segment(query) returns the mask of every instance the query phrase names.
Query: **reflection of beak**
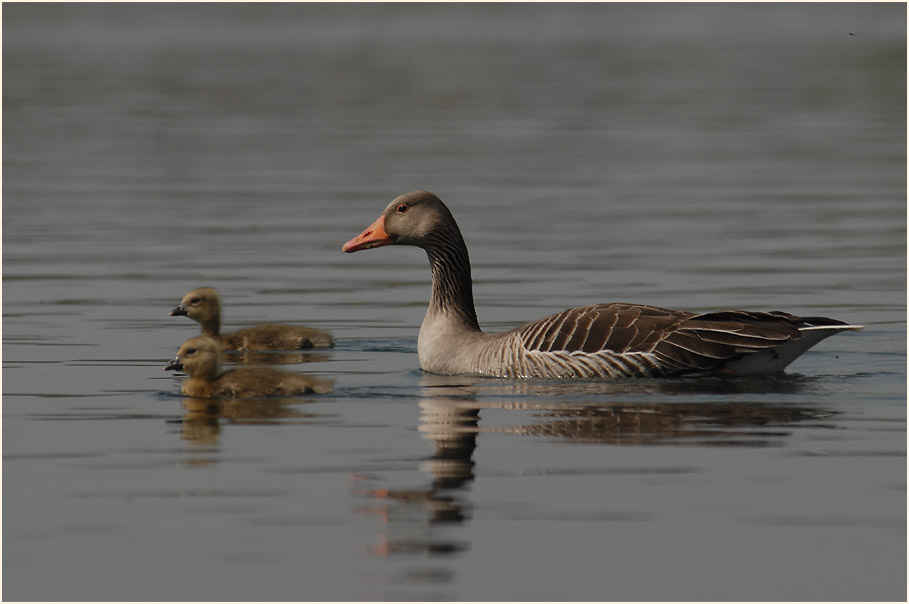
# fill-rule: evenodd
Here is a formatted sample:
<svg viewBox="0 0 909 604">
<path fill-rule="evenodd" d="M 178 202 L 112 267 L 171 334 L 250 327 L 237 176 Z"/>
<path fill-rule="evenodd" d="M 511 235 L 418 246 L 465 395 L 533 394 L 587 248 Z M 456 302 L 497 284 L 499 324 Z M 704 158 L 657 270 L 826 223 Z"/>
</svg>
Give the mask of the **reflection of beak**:
<svg viewBox="0 0 909 604">
<path fill-rule="evenodd" d="M 166 366 L 162 370 L 169 371 L 167 370 L 183 371 L 184 369 L 182 362 L 178 356 L 166 364 Z"/>
<path fill-rule="evenodd" d="M 385 219 L 384 214 L 368 227 L 358 236 L 344 244 L 341 251 L 345 253 L 350 253 L 366 249 L 388 245 L 392 243 L 392 239 L 385 230 L 384 225 Z"/>
<path fill-rule="evenodd" d="M 182 303 L 177 306 L 170 311 L 170 316 L 187 316 L 187 311 Z"/>
</svg>

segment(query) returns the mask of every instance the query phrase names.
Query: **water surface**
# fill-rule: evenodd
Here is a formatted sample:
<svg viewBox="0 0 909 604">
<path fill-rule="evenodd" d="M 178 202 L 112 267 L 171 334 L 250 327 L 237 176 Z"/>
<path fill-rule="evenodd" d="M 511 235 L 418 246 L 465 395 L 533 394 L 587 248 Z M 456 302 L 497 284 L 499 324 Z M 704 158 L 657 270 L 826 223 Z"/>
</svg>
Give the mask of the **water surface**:
<svg viewBox="0 0 909 604">
<path fill-rule="evenodd" d="M 906 594 L 906 8 L 902 5 L 72 5 L 8 4 L 3 6 L 3 572 L 6 600 L 902 600 Z M 470 248 L 479 321 L 493 332 L 579 304 L 619 300 L 695 310 L 742 308 L 831 316 L 867 327 L 820 343 L 781 376 L 744 380 L 689 379 L 604 382 L 532 382 L 435 377 L 419 372 L 415 342 L 430 288 L 424 253 L 395 247 L 342 256 L 340 246 L 374 220 L 392 197 L 413 189 L 431 189 L 450 204 Z M 179 397 L 179 378 L 161 370 L 195 325 L 167 314 L 187 290 L 204 284 L 221 289 L 228 329 L 273 320 L 332 330 L 338 345 L 329 351 L 230 357 L 232 363 L 265 362 L 336 379 L 334 394 L 279 402 L 205 402 Z"/>
</svg>

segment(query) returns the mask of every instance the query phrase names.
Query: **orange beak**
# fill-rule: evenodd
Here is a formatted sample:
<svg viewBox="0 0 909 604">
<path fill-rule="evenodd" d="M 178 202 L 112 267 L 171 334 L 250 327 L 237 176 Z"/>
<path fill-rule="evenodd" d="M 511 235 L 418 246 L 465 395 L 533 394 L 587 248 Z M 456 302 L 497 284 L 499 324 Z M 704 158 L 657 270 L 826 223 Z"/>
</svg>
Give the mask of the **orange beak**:
<svg viewBox="0 0 909 604">
<path fill-rule="evenodd" d="M 350 253 L 366 249 L 388 245 L 392 243 L 391 237 L 387 233 L 384 228 L 385 217 L 382 215 L 372 224 L 368 227 L 358 236 L 344 244 L 341 251 L 345 253 Z"/>
</svg>

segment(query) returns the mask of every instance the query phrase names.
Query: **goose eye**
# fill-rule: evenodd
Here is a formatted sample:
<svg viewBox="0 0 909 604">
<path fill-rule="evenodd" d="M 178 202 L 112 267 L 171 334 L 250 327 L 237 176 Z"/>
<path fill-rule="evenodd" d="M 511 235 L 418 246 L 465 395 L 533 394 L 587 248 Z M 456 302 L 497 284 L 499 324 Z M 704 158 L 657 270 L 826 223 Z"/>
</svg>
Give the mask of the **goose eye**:
<svg viewBox="0 0 909 604">
<path fill-rule="evenodd" d="M 192 348 L 188 350 L 186 352 L 187 357 L 188 356 L 192 356 L 196 354 L 198 349 Z"/>
<path fill-rule="evenodd" d="M 192 305 L 196 305 L 200 303 L 201 300 L 197 297 L 195 297 L 191 299 L 190 302 Z"/>
<path fill-rule="evenodd" d="M 400 204 L 402 205 L 397 206 L 396 211 L 398 214 L 402 214 L 406 212 L 407 211 L 409 206 L 405 204 Z"/>
</svg>

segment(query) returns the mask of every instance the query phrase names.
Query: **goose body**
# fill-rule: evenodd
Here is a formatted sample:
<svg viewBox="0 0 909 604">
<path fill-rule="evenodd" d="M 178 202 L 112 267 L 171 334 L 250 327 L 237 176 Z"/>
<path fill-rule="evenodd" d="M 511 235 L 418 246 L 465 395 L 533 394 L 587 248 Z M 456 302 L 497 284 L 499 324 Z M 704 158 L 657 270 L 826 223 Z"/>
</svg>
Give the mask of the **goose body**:
<svg viewBox="0 0 909 604">
<path fill-rule="evenodd" d="M 317 347 L 333 347 L 332 335 L 325 331 L 301 326 L 270 324 L 259 325 L 225 334 L 221 334 L 221 302 L 219 294 L 214 288 L 203 287 L 189 291 L 171 312 L 170 316 L 185 316 L 201 324 L 201 334 L 219 339 L 225 350 L 264 351 L 281 351 L 307 349 Z"/>
<path fill-rule="evenodd" d="M 779 372 L 819 341 L 842 331 L 862 328 L 824 317 L 799 317 L 778 311 L 764 312 L 729 310 L 707 313 L 694 313 L 626 303 L 608 303 L 569 309 L 499 334 L 485 334 L 479 327 L 474 306 L 468 250 L 451 212 L 439 198 L 424 190 L 398 196 L 375 222 L 341 248 L 348 253 L 392 244 L 419 246 L 427 252 L 432 272 L 432 295 L 418 338 L 418 355 L 423 371 L 447 375 L 459 374 L 515 378 L 613 378 L 666 376 L 708 372 L 727 376 Z"/>
<path fill-rule="evenodd" d="M 242 367 L 223 371 L 220 362 L 222 351 L 221 343 L 209 336 L 201 335 L 190 339 L 182 344 L 175 358 L 166 365 L 163 370 L 184 371 L 188 376 L 181 386 L 181 393 L 187 396 L 202 398 L 228 397 L 233 398 L 254 398 L 295 396 L 304 394 L 323 393 L 331 391 L 332 381 L 267 367 Z"/>
</svg>

